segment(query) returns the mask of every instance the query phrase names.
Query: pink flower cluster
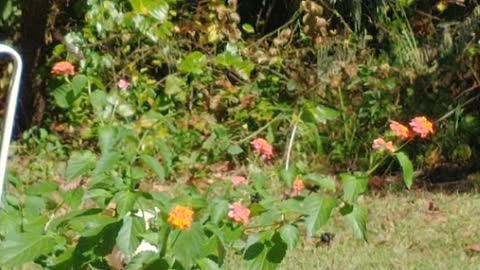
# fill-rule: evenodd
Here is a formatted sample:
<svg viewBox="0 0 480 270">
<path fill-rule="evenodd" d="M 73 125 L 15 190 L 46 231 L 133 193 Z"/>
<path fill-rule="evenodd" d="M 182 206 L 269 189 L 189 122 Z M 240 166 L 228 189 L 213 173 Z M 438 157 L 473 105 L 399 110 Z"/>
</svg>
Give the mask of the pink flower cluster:
<svg viewBox="0 0 480 270">
<path fill-rule="evenodd" d="M 303 180 L 299 177 L 296 177 L 296 178 L 293 183 L 292 190 L 290 194 L 290 197 L 295 197 L 299 196 L 301 192 L 304 188 L 304 184 Z"/>
<path fill-rule="evenodd" d="M 257 138 L 251 142 L 251 144 L 256 152 L 260 155 L 261 155 L 262 159 L 268 160 L 269 159 L 273 158 L 274 154 L 273 152 L 273 148 L 266 140 L 261 138 Z"/>
<path fill-rule="evenodd" d="M 409 139 L 413 138 L 415 134 L 418 134 L 422 139 L 426 138 L 429 134 L 433 134 L 433 124 L 424 116 L 420 116 L 412 119 L 409 123 L 411 130 L 406 126 L 398 122 L 391 120 L 389 126 L 394 135 L 402 139 Z M 382 138 L 376 138 L 372 144 L 372 148 L 378 150 L 386 150 L 392 153 L 396 151 L 392 141 L 386 141 Z"/>
<path fill-rule="evenodd" d="M 231 183 L 232 181 L 233 186 L 237 186 L 242 184 L 244 185 L 248 185 L 249 182 L 245 177 L 241 176 L 235 176 L 231 178 Z"/>
<path fill-rule="evenodd" d="M 242 205 L 241 202 L 236 202 L 230 205 L 229 204 L 229 209 L 228 216 L 236 222 L 239 223 L 247 224 L 249 222 L 250 210 Z"/>
</svg>

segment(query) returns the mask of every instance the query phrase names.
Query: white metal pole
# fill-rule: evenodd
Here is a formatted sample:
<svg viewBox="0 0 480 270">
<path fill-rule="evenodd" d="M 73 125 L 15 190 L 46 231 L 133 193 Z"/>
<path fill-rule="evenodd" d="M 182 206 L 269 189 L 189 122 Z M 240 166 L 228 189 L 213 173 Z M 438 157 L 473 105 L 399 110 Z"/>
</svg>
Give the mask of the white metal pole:
<svg viewBox="0 0 480 270">
<path fill-rule="evenodd" d="M 12 135 L 13 127 L 14 123 L 18 97 L 20 87 L 21 75 L 23 65 L 22 60 L 20 56 L 15 50 L 10 47 L 6 45 L 0 44 L 0 54 L 3 53 L 9 54 L 13 59 L 14 63 L 14 71 L 12 79 L 10 83 L 6 108 L 4 118 L 4 123 L 2 132 L 0 154 L 0 209 L 3 205 L 3 189 L 5 185 L 5 180 L 7 169 L 7 163 L 10 143 Z"/>
</svg>

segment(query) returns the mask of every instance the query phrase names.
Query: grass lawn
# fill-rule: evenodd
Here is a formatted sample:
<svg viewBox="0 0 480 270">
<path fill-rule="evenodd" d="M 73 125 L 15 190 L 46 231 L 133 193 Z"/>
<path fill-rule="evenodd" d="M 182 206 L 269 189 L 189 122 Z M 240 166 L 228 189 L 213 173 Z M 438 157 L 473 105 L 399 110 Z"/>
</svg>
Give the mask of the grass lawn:
<svg viewBox="0 0 480 270">
<path fill-rule="evenodd" d="M 335 238 L 329 245 L 306 240 L 298 250 L 290 253 L 281 265 L 280 269 L 430 269 L 480 269 L 480 253 L 468 249 L 472 245 L 480 245 L 480 194 L 457 193 L 451 194 L 413 191 L 411 192 L 389 193 L 383 196 L 377 196 L 369 195 L 364 197 L 364 203 L 369 210 L 368 227 L 368 243 L 352 239 L 352 233 L 342 220 L 336 217 L 332 221 L 328 231 L 335 233 Z"/>
</svg>

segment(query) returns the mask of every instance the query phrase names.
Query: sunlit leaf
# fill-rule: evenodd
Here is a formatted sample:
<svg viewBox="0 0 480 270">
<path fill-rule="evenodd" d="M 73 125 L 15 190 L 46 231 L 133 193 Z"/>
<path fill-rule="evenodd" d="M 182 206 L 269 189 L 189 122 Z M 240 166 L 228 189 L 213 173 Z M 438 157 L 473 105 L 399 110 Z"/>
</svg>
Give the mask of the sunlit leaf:
<svg viewBox="0 0 480 270">
<path fill-rule="evenodd" d="M 367 232 L 366 227 L 367 217 L 368 213 L 366 208 L 362 206 L 357 204 L 347 205 L 343 207 L 340 211 L 343 216 L 344 216 L 351 227 L 353 231 L 355 237 L 359 239 L 364 239 L 366 242 L 367 238 L 366 234 Z"/>
<path fill-rule="evenodd" d="M 413 174 L 414 172 L 412 163 L 408 157 L 404 152 L 398 152 L 394 154 L 402 167 L 403 175 L 404 182 L 408 189 L 409 188 L 410 188 L 413 182 Z"/>
<path fill-rule="evenodd" d="M 343 199 L 348 202 L 351 203 L 355 202 L 359 195 L 366 191 L 368 183 L 368 178 L 363 176 L 358 176 L 346 173 L 342 173 L 340 176 L 342 182 L 344 195 L 343 193 Z"/>
<path fill-rule="evenodd" d="M 304 181 L 307 183 L 314 184 L 333 192 L 336 190 L 336 186 L 335 179 L 332 177 L 327 175 L 311 174 L 306 174 L 308 175 L 304 176 Z"/>
<path fill-rule="evenodd" d="M 185 73 L 189 73 L 200 74 L 205 72 L 205 69 L 207 65 L 207 57 L 199 51 L 196 51 L 191 53 L 176 66 L 180 70 L 178 71 Z"/>
<path fill-rule="evenodd" d="M 57 240 L 56 237 L 34 233 L 18 233 L 16 234 L 10 235 L 0 244 L 0 265 L 3 267 L 10 267 L 19 266 L 27 262 L 30 262 L 42 255 L 47 255 L 52 252 L 53 248 L 56 244 Z"/>
<path fill-rule="evenodd" d="M 300 238 L 300 234 L 296 226 L 289 224 L 284 224 L 280 229 L 280 235 L 283 240 L 287 245 L 289 250 L 293 250 L 296 246 Z"/>
<path fill-rule="evenodd" d="M 132 256 L 139 245 L 141 241 L 139 238 L 140 234 L 145 231 L 145 223 L 143 219 L 138 217 L 128 215 L 123 218 L 123 223 L 121 228 L 116 238 L 116 242 L 121 251 L 128 257 Z"/>
<path fill-rule="evenodd" d="M 191 269 L 193 265 L 195 265 L 196 260 L 201 253 L 206 239 L 201 226 L 199 223 L 194 223 L 190 229 L 183 230 L 179 231 L 179 235 L 174 243 L 173 248 L 172 246 L 173 255 L 178 262 L 186 269 Z"/>
<path fill-rule="evenodd" d="M 156 159 L 148 155 L 141 155 L 140 158 L 145 165 L 150 169 L 158 176 L 160 181 L 163 182 L 165 181 L 165 177 L 166 177 L 164 168 L 163 167 Z"/>
<path fill-rule="evenodd" d="M 323 195 L 313 194 L 305 198 L 304 205 L 305 213 L 307 216 L 305 220 L 305 224 L 307 231 L 307 236 L 310 237 L 314 235 L 317 231 L 329 221 L 331 214 L 332 210 L 337 206 L 337 200 Z"/>
<path fill-rule="evenodd" d="M 66 171 L 66 178 L 68 182 L 90 171 L 94 168 L 96 160 L 96 156 L 90 151 L 86 150 L 81 152 L 74 152 L 70 158 L 67 164 Z"/>
</svg>

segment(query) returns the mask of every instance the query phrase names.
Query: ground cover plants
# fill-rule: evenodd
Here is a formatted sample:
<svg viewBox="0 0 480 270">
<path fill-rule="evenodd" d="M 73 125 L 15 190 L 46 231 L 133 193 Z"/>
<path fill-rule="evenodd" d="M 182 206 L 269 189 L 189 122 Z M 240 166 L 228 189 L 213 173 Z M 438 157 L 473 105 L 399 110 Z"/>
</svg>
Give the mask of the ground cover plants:
<svg viewBox="0 0 480 270">
<path fill-rule="evenodd" d="M 284 13 L 290 15 L 268 27 L 271 11 L 265 6 L 253 21 L 238 1 L 204 1 L 150 0 L 104 1 L 88 0 L 75 3 L 56 3 L 52 19 L 52 35 L 62 35 L 49 45 L 51 50 L 46 65 L 36 72 L 47 86 L 48 106 L 42 125 L 25 131 L 14 147 L 17 158 L 8 176 L 9 186 L 0 214 L 0 266 L 7 268 L 34 263 L 44 269 L 222 269 L 231 267 L 233 258 L 240 259 L 243 269 L 276 269 L 303 245 L 346 223 L 355 241 L 368 242 L 368 210 L 363 195 L 370 185 L 381 186 L 387 175 L 400 175 L 398 189 L 411 189 L 416 178 L 447 164 L 471 170 L 478 159 L 478 108 L 471 105 L 480 97 L 472 92 L 477 87 L 478 47 L 477 29 L 468 22 L 479 16 L 479 4 L 441 1 L 428 6 L 416 1 L 387 1 L 349 6 L 349 1 L 302 1 Z M 465 9 L 454 44 L 438 42 L 440 34 L 430 29 L 450 19 L 450 10 Z M 470 72 L 458 80 L 456 71 L 449 71 L 445 62 L 459 50 L 455 64 Z M 419 20 L 418 12 L 430 15 L 429 20 Z M 69 23 L 63 28 L 55 24 L 55 20 Z M 449 29 L 441 34 L 448 39 Z"/>
</svg>

